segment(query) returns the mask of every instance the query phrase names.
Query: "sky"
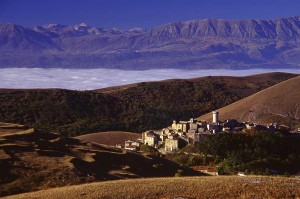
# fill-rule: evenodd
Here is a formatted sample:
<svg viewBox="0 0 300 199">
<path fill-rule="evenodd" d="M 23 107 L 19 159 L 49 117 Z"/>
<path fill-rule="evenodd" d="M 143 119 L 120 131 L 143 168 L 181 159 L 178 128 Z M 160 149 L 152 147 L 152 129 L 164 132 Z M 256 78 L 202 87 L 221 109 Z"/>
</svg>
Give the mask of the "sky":
<svg viewBox="0 0 300 199">
<path fill-rule="evenodd" d="M 53 23 L 72 25 L 78 24 L 83 22 L 95 27 L 128 29 L 138 27 L 147 29 L 171 22 L 178 21 L 184 21 L 194 19 L 212 18 L 235 19 L 274 19 L 284 17 L 300 15 L 300 0 L 0 0 L 0 23 L 12 23 L 28 27 Z"/>
</svg>

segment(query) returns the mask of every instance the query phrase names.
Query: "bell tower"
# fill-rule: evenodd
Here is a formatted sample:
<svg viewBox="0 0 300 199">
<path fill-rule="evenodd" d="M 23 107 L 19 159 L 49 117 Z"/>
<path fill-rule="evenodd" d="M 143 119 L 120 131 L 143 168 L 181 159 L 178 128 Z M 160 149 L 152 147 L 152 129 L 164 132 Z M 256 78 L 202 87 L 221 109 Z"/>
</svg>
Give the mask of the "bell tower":
<svg viewBox="0 0 300 199">
<path fill-rule="evenodd" d="M 217 124 L 219 121 L 219 113 L 220 112 L 216 111 L 211 112 L 213 113 L 213 121 L 212 122 Z"/>
</svg>

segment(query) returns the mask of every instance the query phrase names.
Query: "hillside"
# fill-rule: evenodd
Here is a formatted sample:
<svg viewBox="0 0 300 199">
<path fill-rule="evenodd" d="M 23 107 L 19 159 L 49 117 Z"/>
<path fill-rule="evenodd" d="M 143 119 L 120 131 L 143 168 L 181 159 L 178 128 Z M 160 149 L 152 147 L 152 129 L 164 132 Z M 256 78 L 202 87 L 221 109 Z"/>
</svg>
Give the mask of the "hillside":
<svg viewBox="0 0 300 199">
<path fill-rule="evenodd" d="M 106 146 L 82 141 L 78 139 L 62 137 L 56 134 L 30 128 L 20 125 L 14 125 L 0 122 L 0 197 L 2 196 L 50 188 L 90 182 L 131 178 L 174 176 L 178 169 L 182 169 L 186 175 L 192 174 L 197 175 L 199 174 L 187 168 L 181 167 L 175 163 L 159 157 L 146 156 L 140 153 L 129 152 Z"/>
<path fill-rule="evenodd" d="M 298 56 L 300 48 L 300 16 L 269 20 L 236 20 L 214 19 L 198 19 L 182 22 L 173 22 L 146 30 L 137 29 L 131 30 L 109 29 L 89 26 L 84 23 L 72 26 L 56 24 L 50 24 L 35 27 L 31 29 L 12 24 L 0 24 L 0 67 L 38 67 L 47 68 L 52 67 L 75 68 L 107 68 L 130 69 L 171 68 L 187 68 L 191 69 L 224 68 L 238 69 L 259 68 L 299 68 L 300 61 Z"/>
<path fill-rule="evenodd" d="M 223 120 L 230 118 L 237 119 L 241 121 L 252 121 L 265 123 L 276 122 L 282 123 L 290 126 L 300 125 L 300 90 L 299 88 L 300 84 L 300 80 L 299 76 L 294 78 L 290 79 L 263 90 L 248 97 L 227 106 L 218 110 L 220 113 L 220 119 Z M 209 112 L 208 114 L 200 117 L 200 119 L 207 120 L 211 120 L 211 115 Z"/>
<path fill-rule="evenodd" d="M 192 177 L 170 178 L 137 179 L 133 180 L 128 180 L 112 181 L 87 184 L 76 186 L 72 186 L 30 193 L 8 197 L 7 198 L 15 199 L 28 198 L 114 198 L 152 198 L 163 199 L 186 198 L 248 198 L 246 199 L 255 198 L 300 198 L 300 180 L 295 178 L 249 176 L 245 177 L 232 176 L 228 177 L 223 177 Z"/>
<path fill-rule="evenodd" d="M 129 140 L 133 140 L 134 141 L 137 139 L 142 138 L 140 134 L 128 132 L 114 131 L 110 132 L 105 132 L 93 133 L 80 136 L 76 137 L 79 139 L 87 141 L 105 145 L 114 146 L 118 144 L 120 144 L 124 145 L 125 141 Z"/>
<path fill-rule="evenodd" d="M 186 120 L 225 106 L 268 87 L 298 75 L 285 73 L 269 73 L 244 77 L 207 77 L 183 80 L 176 79 L 157 82 L 145 82 L 127 86 L 90 91 L 80 91 L 56 89 L 0 89 L 0 121 L 7 122 L 24 124 L 62 134 L 73 136 L 96 132 L 109 131 L 118 131 L 141 132 L 151 129 L 158 129 L 169 125 L 172 120 Z"/>
</svg>

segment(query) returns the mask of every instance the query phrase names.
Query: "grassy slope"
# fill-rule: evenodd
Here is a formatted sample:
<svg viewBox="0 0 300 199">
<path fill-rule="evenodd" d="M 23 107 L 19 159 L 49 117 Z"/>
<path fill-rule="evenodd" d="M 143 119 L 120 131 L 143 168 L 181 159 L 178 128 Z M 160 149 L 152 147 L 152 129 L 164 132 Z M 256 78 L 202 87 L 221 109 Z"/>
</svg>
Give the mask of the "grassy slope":
<svg viewBox="0 0 300 199">
<path fill-rule="evenodd" d="M 141 179 L 129 180 L 112 181 L 73 186 L 53 189 L 9 197 L 13 199 L 22 198 L 105 198 L 157 198 L 170 199 L 182 197 L 185 198 L 300 198 L 300 179 L 296 179 L 279 177 L 249 177 L 225 176 L 223 177 L 198 177 L 166 178 Z"/>
<path fill-rule="evenodd" d="M 0 196 L 8 195 L 25 192 L 55 187 L 99 181 L 129 178 L 174 176 L 178 169 L 181 168 L 178 164 L 164 159 L 145 156 L 141 154 L 132 152 L 128 152 L 118 149 L 86 142 L 72 138 L 64 138 L 56 134 L 35 130 L 30 128 L 11 126 L 12 127 L 4 126 L 0 124 L 0 129 L 1 133 L 0 138 Z M 182 168 L 188 174 L 198 174 L 187 168 Z M 160 165 L 154 168 L 153 165 Z"/>
<path fill-rule="evenodd" d="M 80 136 L 76 137 L 79 138 L 79 139 L 100 144 L 114 146 L 117 144 L 121 144 L 124 145 L 124 142 L 128 140 L 135 140 L 142 137 L 140 136 L 142 135 L 138 134 L 129 132 L 115 131 L 111 131 L 113 132 L 105 132 L 93 133 Z"/>
<path fill-rule="evenodd" d="M 72 136 L 95 132 L 117 130 L 135 132 L 141 132 L 150 129 L 158 129 L 169 125 L 173 119 L 180 120 L 188 119 L 191 117 L 196 117 L 212 110 L 222 107 L 282 81 L 297 76 L 293 74 L 281 73 L 270 73 L 245 77 L 206 77 L 187 80 L 169 80 L 158 82 L 142 83 L 93 91 L 75 91 L 56 89 L 46 89 L 24 90 L 4 89 L 0 90 L 0 120 L 15 123 L 25 124 Z"/>
<path fill-rule="evenodd" d="M 95 92 L 106 93 L 115 93 L 122 92 L 129 89 L 138 87 L 146 83 L 160 83 L 166 86 L 174 84 L 177 82 L 190 82 L 196 84 L 202 81 L 209 81 L 219 85 L 222 84 L 227 84 L 226 86 L 234 89 L 243 87 L 241 88 L 248 91 L 246 92 L 251 92 L 251 89 L 260 89 L 264 87 L 269 87 L 269 86 L 294 77 L 299 76 L 298 74 L 285 73 L 281 72 L 275 72 L 271 73 L 266 73 L 242 77 L 220 76 L 210 76 L 197 78 L 185 79 L 170 79 L 154 82 L 146 82 L 130 84 L 127 85 L 110 87 L 99 89 L 94 90 Z M 236 85 L 238 81 L 241 87 L 236 87 Z"/>
<path fill-rule="evenodd" d="M 300 88 L 299 90 L 300 82 L 300 77 L 295 77 L 266 89 L 225 107 L 218 110 L 220 113 L 220 119 L 223 120 L 230 118 L 234 118 L 243 121 L 273 122 L 282 122 L 288 125 L 291 125 L 299 123 L 300 125 Z M 199 118 L 210 121 L 212 117 L 211 113 L 209 113 Z"/>
</svg>

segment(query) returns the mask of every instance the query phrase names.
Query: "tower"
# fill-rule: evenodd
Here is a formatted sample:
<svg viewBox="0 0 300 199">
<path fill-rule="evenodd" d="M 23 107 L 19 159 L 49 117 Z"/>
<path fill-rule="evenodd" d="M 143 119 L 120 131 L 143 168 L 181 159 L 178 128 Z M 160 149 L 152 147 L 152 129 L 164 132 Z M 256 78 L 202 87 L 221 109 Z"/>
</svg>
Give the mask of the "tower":
<svg viewBox="0 0 300 199">
<path fill-rule="evenodd" d="M 177 130 L 177 122 L 174 120 L 171 126 L 171 127 L 173 130 Z"/>
<path fill-rule="evenodd" d="M 219 113 L 220 112 L 216 111 L 211 112 L 213 113 L 213 123 L 218 123 L 219 121 Z"/>
</svg>

